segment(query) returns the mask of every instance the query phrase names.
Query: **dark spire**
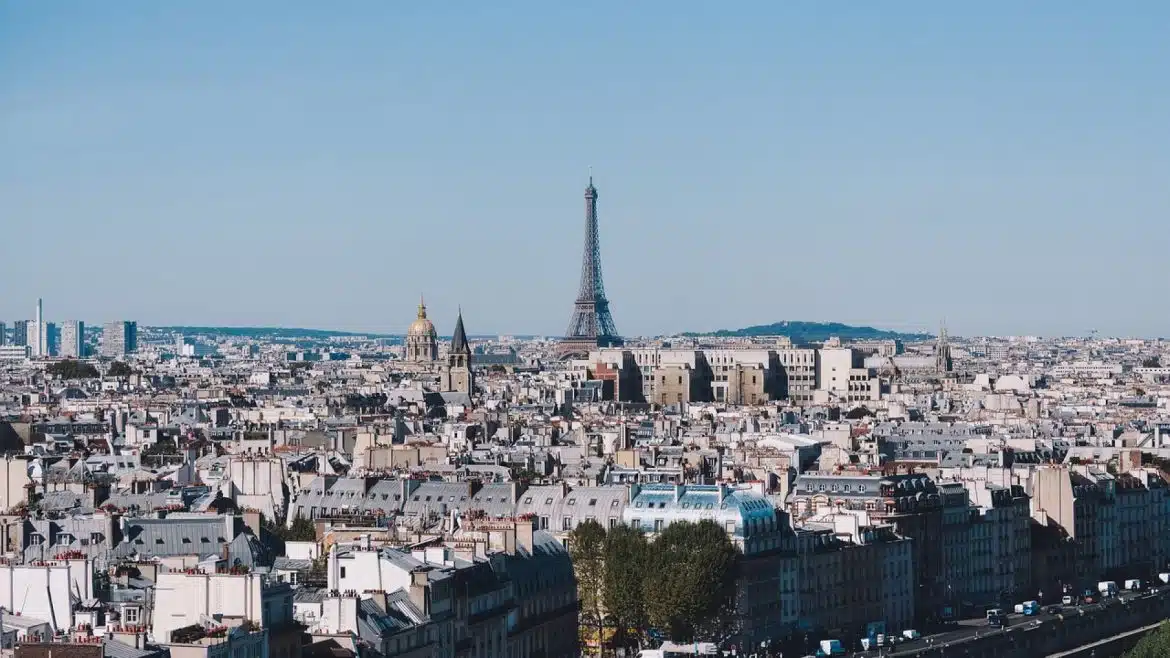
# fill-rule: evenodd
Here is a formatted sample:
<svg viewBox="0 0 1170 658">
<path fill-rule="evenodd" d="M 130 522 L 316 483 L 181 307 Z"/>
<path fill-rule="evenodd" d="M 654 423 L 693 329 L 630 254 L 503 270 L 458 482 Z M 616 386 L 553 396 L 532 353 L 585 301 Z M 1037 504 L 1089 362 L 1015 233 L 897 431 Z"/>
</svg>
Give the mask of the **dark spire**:
<svg viewBox="0 0 1170 658">
<path fill-rule="evenodd" d="M 470 353 L 470 349 L 465 330 L 462 315 L 460 309 L 452 339 L 451 348 L 451 353 Z"/>
</svg>

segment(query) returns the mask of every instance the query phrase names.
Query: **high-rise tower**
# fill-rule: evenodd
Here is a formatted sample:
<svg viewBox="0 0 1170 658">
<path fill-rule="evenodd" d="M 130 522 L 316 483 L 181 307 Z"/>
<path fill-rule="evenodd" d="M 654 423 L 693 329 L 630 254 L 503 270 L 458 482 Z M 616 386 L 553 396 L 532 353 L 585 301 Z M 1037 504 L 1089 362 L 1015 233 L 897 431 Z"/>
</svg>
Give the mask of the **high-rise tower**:
<svg viewBox="0 0 1170 658">
<path fill-rule="evenodd" d="M 38 298 L 35 314 L 35 319 L 29 322 L 27 326 L 27 343 L 30 348 L 30 352 L 33 357 L 42 357 L 49 356 L 49 334 L 43 318 L 43 304 L 42 299 Z"/>
<path fill-rule="evenodd" d="M 622 341 L 616 329 L 604 289 L 601 265 L 597 208 L 598 193 L 590 176 L 589 184 L 585 191 L 585 240 L 579 290 L 566 334 L 562 341 L 561 350 L 565 355 L 586 353 L 595 348 L 621 345 Z"/>
</svg>

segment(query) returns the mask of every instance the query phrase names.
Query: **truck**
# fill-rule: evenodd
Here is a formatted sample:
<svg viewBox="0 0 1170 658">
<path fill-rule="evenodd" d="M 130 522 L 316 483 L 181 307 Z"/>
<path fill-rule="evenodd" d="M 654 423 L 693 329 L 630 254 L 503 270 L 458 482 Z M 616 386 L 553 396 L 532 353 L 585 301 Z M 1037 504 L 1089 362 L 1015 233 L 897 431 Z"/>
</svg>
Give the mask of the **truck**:
<svg viewBox="0 0 1170 658">
<path fill-rule="evenodd" d="M 1033 616 L 1039 613 L 1040 609 L 1040 605 L 1038 601 L 1033 600 L 1027 601 L 1022 604 L 1022 614 L 1029 616 Z"/>
<path fill-rule="evenodd" d="M 816 654 L 818 657 L 835 656 L 843 655 L 846 653 L 844 648 L 840 641 L 836 639 L 830 639 L 826 640 L 821 640 Z"/>
<path fill-rule="evenodd" d="M 677 644 L 670 642 L 665 642 L 657 649 L 643 649 L 637 654 L 638 658 L 679 658 L 697 656 L 718 655 L 718 648 L 714 643 L 704 642 L 689 644 Z"/>
<path fill-rule="evenodd" d="M 1117 595 L 1118 591 L 1117 583 L 1114 581 L 1102 581 L 1098 583 L 1098 592 L 1104 597 L 1112 597 Z"/>
<path fill-rule="evenodd" d="M 1132 591 L 1137 591 L 1142 589 L 1142 581 L 1139 579 L 1129 579 L 1125 581 L 1125 589 Z"/>
<path fill-rule="evenodd" d="M 989 626 L 997 627 L 1001 627 L 1005 625 L 1006 617 L 1004 610 L 997 608 L 986 611 L 986 618 Z"/>
<path fill-rule="evenodd" d="M 1158 574 L 1158 579 L 1161 583 L 1166 584 L 1170 584 L 1170 572 L 1162 572 Z"/>
<path fill-rule="evenodd" d="M 920 638 L 921 634 L 917 630 L 911 629 L 906 629 L 902 631 L 902 636 L 908 640 L 916 640 Z"/>
</svg>

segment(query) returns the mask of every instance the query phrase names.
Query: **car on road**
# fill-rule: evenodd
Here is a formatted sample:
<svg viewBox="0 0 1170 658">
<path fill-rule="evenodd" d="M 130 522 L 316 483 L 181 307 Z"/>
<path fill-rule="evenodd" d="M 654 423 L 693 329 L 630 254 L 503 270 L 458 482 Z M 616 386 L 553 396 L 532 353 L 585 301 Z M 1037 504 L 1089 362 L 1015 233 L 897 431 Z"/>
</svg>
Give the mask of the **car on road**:
<svg viewBox="0 0 1170 658">
<path fill-rule="evenodd" d="M 1045 613 L 1050 615 L 1054 615 L 1059 614 L 1064 610 L 1060 605 L 1050 605 L 1045 609 Z"/>
</svg>

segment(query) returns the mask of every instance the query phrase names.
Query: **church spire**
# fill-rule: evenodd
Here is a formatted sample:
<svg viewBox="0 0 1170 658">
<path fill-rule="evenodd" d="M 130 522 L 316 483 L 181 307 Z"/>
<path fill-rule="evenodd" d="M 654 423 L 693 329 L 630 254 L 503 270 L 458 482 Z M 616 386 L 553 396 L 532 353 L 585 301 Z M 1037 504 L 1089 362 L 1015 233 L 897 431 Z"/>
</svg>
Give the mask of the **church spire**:
<svg viewBox="0 0 1170 658">
<path fill-rule="evenodd" d="M 945 320 L 941 324 L 935 348 L 936 371 L 940 372 L 948 372 L 952 371 L 953 365 Z"/>
<path fill-rule="evenodd" d="M 456 326 L 453 334 L 451 346 L 451 352 L 463 354 L 470 353 L 470 349 L 465 330 L 462 316 L 460 308 L 457 320 Z"/>
<path fill-rule="evenodd" d="M 425 298 L 420 294 L 420 302 L 418 307 L 417 318 L 420 319 L 426 319 L 427 315 L 426 316 Z"/>
</svg>

